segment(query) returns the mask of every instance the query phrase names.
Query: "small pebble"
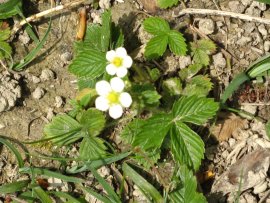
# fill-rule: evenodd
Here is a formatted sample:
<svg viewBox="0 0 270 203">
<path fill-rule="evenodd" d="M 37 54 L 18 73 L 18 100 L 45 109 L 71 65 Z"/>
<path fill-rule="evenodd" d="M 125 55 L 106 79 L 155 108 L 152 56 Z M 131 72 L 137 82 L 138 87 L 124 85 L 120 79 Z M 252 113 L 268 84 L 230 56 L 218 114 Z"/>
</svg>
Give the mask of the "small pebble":
<svg viewBox="0 0 270 203">
<path fill-rule="evenodd" d="M 199 22 L 199 30 L 205 34 L 208 35 L 213 33 L 215 28 L 215 25 L 213 20 L 209 19 L 200 19 Z"/>
<path fill-rule="evenodd" d="M 64 102 L 62 97 L 60 96 L 56 96 L 55 99 L 55 104 L 54 104 L 56 108 L 61 108 L 59 107 L 63 106 Z"/>
<path fill-rule="evenodd" d="M 40 78 L 42 81 L 48 81 L 52 79 L 54 79 L 55 75 L 53 71 L 49 69 L 43 69 L 41 73 Z"/>
<path fill-rule="evenodd" d="M 41 82 L 41 79 L 39 77 L 32 75 L 32 80 L 34 84 L 37 84 Z"/>
<path fill-rule="evenodd" d="M 37 87 L 32 94 L 32 97 L 35 99 L 41 99 L 45 94 L 45 90 L 43 88 L 39 87 Z"/>
<path fill-rule="evenodd" d="M 60 59 L 66 64 L 72 60 L 72 54 L 70 52 L 66 52 L 60 55 Z"/>
</svg>

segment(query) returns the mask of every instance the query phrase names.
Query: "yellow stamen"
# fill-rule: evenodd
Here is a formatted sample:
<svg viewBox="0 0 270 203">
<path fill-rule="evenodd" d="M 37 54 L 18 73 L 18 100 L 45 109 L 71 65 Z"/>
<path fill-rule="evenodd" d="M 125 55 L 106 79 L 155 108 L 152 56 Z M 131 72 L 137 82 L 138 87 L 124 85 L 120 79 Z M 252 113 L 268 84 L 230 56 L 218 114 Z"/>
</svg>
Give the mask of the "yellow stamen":
<svg viewBox="0 0 270 203">
<path fill-rule="evenodd" d="M 123 60 L 123 59 L 119 57 L 115 57 L 112 62 L 112 64 L 113 64 L 117 67 L 118 67 L 122 66 Z"/>
<path fill-rule="evenodd" d="M 107 95 L 107 98 L 110 104 L 115 104 L 119 103 L 119 98 L 120 94 L 116 92 L 113 91 L 111 92 Z"/>
</svg>

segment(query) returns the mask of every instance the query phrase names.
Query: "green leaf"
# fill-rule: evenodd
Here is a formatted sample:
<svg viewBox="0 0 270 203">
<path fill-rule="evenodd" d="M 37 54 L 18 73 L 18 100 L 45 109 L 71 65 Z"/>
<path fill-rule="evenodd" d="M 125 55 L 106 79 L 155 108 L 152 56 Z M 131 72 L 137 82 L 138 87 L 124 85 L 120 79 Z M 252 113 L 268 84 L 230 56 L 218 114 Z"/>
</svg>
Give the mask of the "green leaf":
<svg viewBox="0 0 270 203">
<path fill-rule="evenodd" d="M 153 186 L 149 183 L 140 175 L 133 169 L 127 164 L 125 162 L 122 167 L 123 171 L 125 176 L 131 179 L 138 187 L 143 193 L 148 200 L 152 200 L 151 202 L 159 203 L 163 203 L 164 201 L 162 197 L 155 187 Z"/>
<path fill-rule="evenodd" d="M 80 91 L 81 90 L 87 88 L 95 88 L 95 85 L 96 81 L 92 79 L 90 78 L 92 77 L 79 77 L 78 80 L 77 84 Z"/>
<path fill-rule="evenodd" d="M 49 124 L 45 125 L 44 130 L 45 138 L 52 138 L 52 142 L 60 146 L 69 144 L 79 139 L 83 136 L 81 133 L 82 126 L 74 119 L 68 115 L 64 114 L 65 115 L 59 115 L 55 116 Z"/>
<path fill-rule="evenodd" d="M 151 17 L 144 20 L 143 25 L 145 30 L 149 33 L 155 35 L 166 34 L 166 32 L 170 31 L 170 27 L 168 23 L 168 22 L 163 19 L 159 17 Z"/>
<path fill-rule="evenodd" d="M 75 75 L 81 77 L 87 77 L 92 80 L 98 77 L 102 74 L 104 73 L 107 62 L 106 58 L 104 53 L 92 48 L 85 47 L 74 59 L 70 65 L 69 67 L 69 71 Z"/>
<path fill-rule="evenodd" d="M 166 80 L 164 80 L 162 86 L 165 91 L 166 92 L 173 96 L 176 95 L 180 95 L 182 91 L 182 84 L 179 78 L 175 77 L 171 78 L 170 78 Z"/>
<path fill-rule="evenodd" d="M 131 144 L 133 143 L 135 135 L 137 135 L 140 131 L 141 127 L 145 124 L 146 121 L 138 119 L 135 119 L 126 126 L 125 127 L 122 131 L 120 135 L 121 137 L 126 143 Z"/>
<path fill-rule="evenodd" d="M 133 158 L 135 160 L 141 165 L 148 170 L 149 169 L 152 167 L 156 167 L 154 166 L 160 158 L 161 149 L 156 149 L 156 150 L 146 151 L 141 150 L 141 152 L 136 154 Z"/>
<path fill-rule="evenodd" d="M 197 185 L 196 178 L 193 174 L 192 171 L 188 170 L 188 169 L 185 165 L 181 165 L 183 166 L 180 166 L 180 170 L 178 171 L 177 176 L 181 181 L 181 186 L 176 189 L 169 194 L 169 198 L 172 203 L 207 203 L 206 199 L 205 198 L 202 194 L 197 192 Z"/>
<path fill-rule="evenodd" d="M 124 35 L 122 29 L 117 26 L 113 23 L 112 24 L 112 37 L 111 41 L 112 45 L 112 49 L 115 49 L 119 47 L 123 47 L 124 43 Z"/>
<path fill-rule="evenodd" d="M 101 51 L 103 52 L 107 52 L 109 47 L 111 36 L 111 11 L 107 10 L 109 11 L 105 11 L 102 15 L 102 19 L 101 34 Z"/>
<path fill-rule="evenodd" d="M 74 197 L 73 197 L 67 193 L 63 192 L 55 191 L 50 191 L 50 194 L 52 194 L 62 199 L 62 198 L 65 199 L 65 202 L 69 201 L 73 203 L 81 203 L 81 201 L 79 201 Z"/>
<path fill-rule="evenodd" d="M 204 144 L 199 135 L 192 130 L 185 124 L 180 122 L 176 122 L 175 126 L 172 127 L 170 132 L 172 153 L 173 153 L 175 161 L 177 161 L 180 165 L 184 164 L 188 166 L 196 171 L 198 170 L 204 155 Z"/>
<path fill-rule="evenodd" d="M 6 58 L 10 58 L 11 57 L 12 49 L 10 45 L 6 42 L 4 41 L 0 41 L 0 59 Z"/>
<path fill-rule="evenodd" d="M 157 2 L 160 8 L 166 9 L 167 8 L 171 7 L 175 5 L 180 1 L 178 0 L 158 0 Z"/>
<path fill-rule="evenodd" d="M 23 0 L 10 0 L 8 1 L 0 4 L 0 19 L 5 19 L 9 18 L 13 16 L 21 13 L 22 1 Z"/>
<path fill-rule="evenodd" d="M 209 55 L 215 52 L 216 48 L 216 46 L 211 40 L 207 40 L 203 39 L 196 42 L 192 42 L 191 44 L 191 48 L 194 62 L 198 64 L 203 64 L 201 65 L 207 66 L 209 65 L 210 61 Z"/>
<path fill-rule="evenodd" d="M 52 203 L 52 201 L 48 194 L 40 187 L 38 186 L 39 187 L 34 187 L 33 189 L 33 193 L 37 196 L 39 200 L 41 200 L 42 203 Z"/>
<path fill-rule="evenodd" d="M 80 120 L 80 124 L 82 125 L 82 130 L 84 130 L 88 132 L 90 136 L 97 136 L 103 129 L 105 125 L 105 117 L 102 112 L 96 109 L 92 108 L 90 108 L 82 114 L 82 116 Z"/>
<path fill-rule="evenodd" d="M 23 189 L 27 187 L 30 182 L 29 180 L 21 180 L 23 181 L 19 181 L 11 183 L 10 183 L 3 185 L 0 186 L 0 194 L 3 194 L 14 193 L 18 191 L 22 191 Z"/>
<path fill-rule="evenodd" d="M 256 0 L 256 1 L 268 4 L 270 4 L 270 0 Z"/>
<path fill-rule="evenodd" d="M 133 146 L 138 146 L 145 150 L 152 148 L 156 149 L 161 147 L 162 144 L 165 137 L 170 129 L 172 125 L 172 118 L 170 114 L 164 114 L 166 113 L 162 114 L 158 114 L 153 116 L 144 123 L 145 124 L 141 126 L 139 133 L 135 135 L 134 139 Z"/>
<path fill-rule="evenodd" d="M 100 138 L 94 137 L 85 137 L 81 143 L 80 146 L 80 151 L 79 149 L 80 156 L 82 159 L 91 161 L 103 158 L 107 155 L 106 150 L 107 149 L 103 142 Z"/>
<path fill-rule="evenodd" d="M 206 121 L 214 116 L 219 108 L 219 104 L 215 102 L 214 101 L 213 99 L 201 97 L 194 95 L 195 96 L 185 97 L 187 96 L 182 97 L 176 102 L 175 103 L 173 107 L 173 115 L 175 119 L 173 120 L 176 121 L 187 122 L 199 125 L 204 124 Z"/>
<path fill-rule="evenodd" d="M 166 35 L 158 35 L 154 37 L 147 43 L 145 50 L 145 56 L 149 59 L 154 59 L 159 57 L 163 55 L 166 50 L 168 42 L 168 36 Z"/>
<path fill-rule="evenodd" d="M 1 30 L 0 28 L 0 41 L 4 41 L 9 39 L 11 33 L 10 29 L 6 28 L 8 29 Z M 2 24 L 0 21 L 0 26 L 1 28 L 1 24 Z"/>
<path fill-rule="evenodd" d="M 201 64 L 192 64 L 190 65 L 186 68 L 180 70 L 179 72 L 179 76 L 183 81 L 187 79 L 191 78 L 199 72 L 203 67 Z"/>
<path fill-rule="evenodd" d="M 156 90 L 145 90 L 147 91 L 143 91 L 141 94 L 141 96 L 142 96 L 145 103 L 146 104 L 152 105 L 157 104 L 159 104 L 159 100 L 161 97 Z"/>
<path fill-rule="evenodd" d="M 182 94 L 188 96 L 196 95 L 199 96 L 207 96 L 212 88 L 213 86 L 212 81 L 211 83 L 210 78 L 204 75 L 198 75 L 194 77 L 187 82 L 186 86 L 183 91 Z"/>
<path fill-rule="evenodd" d="M 187 45 L 185 41 L 185 39 L 181 33 L 175 30 L 171 30 L 168 34 L 168 39 L 169 47 L 172 52 L 177 55 L 186 55 L 187 49 Z"/>
<path fill-rule="evenodd" d="M 77 187 L 81 189 L 84 193 L 87 193 L 93 196 L 97 199 L 104 203 L 112 203 L 107 197 L 103 196 L 91 189 L 83 186 L 81 185 L 77 185 Z"/>
</svg>

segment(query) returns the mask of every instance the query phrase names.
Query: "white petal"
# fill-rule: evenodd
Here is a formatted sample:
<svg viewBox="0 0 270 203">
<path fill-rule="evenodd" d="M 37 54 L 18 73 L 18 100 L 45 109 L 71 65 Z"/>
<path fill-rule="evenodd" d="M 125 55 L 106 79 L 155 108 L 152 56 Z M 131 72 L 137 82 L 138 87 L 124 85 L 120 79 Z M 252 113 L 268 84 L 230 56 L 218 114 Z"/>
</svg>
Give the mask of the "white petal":
<svg viewBox="0 0 270 203">
<path fill-rule="evenodd" d="M 125 58 L 124 56 L 123 65 L 124 67 L 129 68 L 131 67 L 133 62 L 131 57 L 130 56 L 126 56 Z"/>
<path fill-rule="evenodd" d="M 107 81 L 103 80 L 98 82 L 97 81 L 95 88 L 98 94 L 98 95 L 105 96 L 111 91 L 111 87 L 109 83 Z"/>
<path fill-rule="evenodd" d="M 132 99 L 129 93 L 125 92 L 124 92 L 120 94 L 120 98 L 119 99 L 122 106 L 127 108 L 130 107 L 131 103 L 132 105 Z"/>
<path fill-rule="evenodd" d="M 121 117 L 123 113 L 123 109 L 122 109 L 121 105 L 113 105 L 115 106 L 111 106 L 109 109 L 109 114 L 113 119 L 117 119 Z"/>
<path fill-rule="evenodd" d="M 115 77 L 110 80 L 111 88 L 113 91 L 118 92 L 122 92 L 125 86 L 124 81 L 121 79 L 117 77 Z"/>
<path fill-rule="evenodd" d="M 111 50 L 107 52 L 106 55 L 106 59 L 111 62 L 116 56 L 116 52 L 113 50 Z"/>
<path fill-rule="evenodd" d="M 115 75 L 117 71 L 117 68 L 112 64 L 108 64 L 106 67 L 106 72 L 110 75 Z"/>
<path fill-rule="evenodd" d="M 121 78 L 125 76 L 126 76 L 128 71 L 127 72 L 127 68 L 123 67 L 119 68 L 118 67 L 116 74 L 117 76 Z"/>
<path fill-rule="evenodd" d="M 100 96 L 98 97 L 97 97 L 95 101 L 95 105 L 97 109 L 103 111 L 107 111 L 109 109 L 109 105 L 108 100 L 104 97 Z"/>
<path fill-rule="evenodd" d="M 117 56 L 123 58 L 128 55 L 127 54 L 127 53 L 125 48 L 121 47 L 120 47 L 115 50 L 117 51 L 115 51 Z"/>
</svg>

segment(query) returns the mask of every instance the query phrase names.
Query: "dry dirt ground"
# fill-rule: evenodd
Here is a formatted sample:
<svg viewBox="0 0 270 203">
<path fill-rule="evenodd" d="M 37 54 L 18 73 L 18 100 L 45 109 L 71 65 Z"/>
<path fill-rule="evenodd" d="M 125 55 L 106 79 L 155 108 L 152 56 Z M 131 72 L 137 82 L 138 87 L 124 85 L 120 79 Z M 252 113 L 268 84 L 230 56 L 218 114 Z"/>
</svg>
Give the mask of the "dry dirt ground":
<svg viewBox="0 0 270 203">
<path fill-rule="evenodd" d="M 21 93 L 15 96 L 15 105 L 0 113 L 0 135 L 21 141 L 26 140 L 36 140 L 41 138 L 44 125 L 50 121 L 53 115 L 70 110 L 69 101 L 75 98 L 77 91 L 75 77 L 68 72 L 67 68 L 73 56 L 73 43 L 75 39 L 78 14 L 78 7 L 53 16 L 52 30 L 46 43 L 38 57 L 28 65 L 27 69 L 15 75 L 12 74 L 8 77 L 17 81 L 15 86 L 19 86 Z M 270 183 L 268 173 L 270 154 L 268 150 L 270 146 L 262 122 L 252 119 L 242 119 L 233 115 L 224 115 L 219 119 L 222 126 L 227 121 L 229 125 L 238 124 L 232 129 L 227 130 L 216 126 L 215 131 L 216 141 L 206 140 L 206 159 L 201 170 L 213 170 L 216 174 L 215 180 L 202 183 L 202 189 L 205 193 L 210 192 L 218 194 L 225 191 L 227 193 L 238 190 L 239 184 L 236 179 L 242 173 L 238 171 L 237 165 L 245 164 L 250 160 L 256 160 L 256 163 L 249 163 L 243 179 L 244 186 L 240 189 L 242 193 L 239 202 L 270 202 Z M 210 16 L 198 16 L 175 18 L 171 15 L 184 7 L 180 5 L 175 8 L 163 11 L 157 11 L 151 15 L 161 16 L 168 20 L 173 27 L 180 29 L 188 40 L 195 40 L 202 33 L 212 39 L 218 46 L 217 51 L 212 57 L 209 73 L 215 83 L 213 96 L 217 98 L 224 88 L 232 79 L 234 75 L 246 69 L 250 63 L 270 51 L 270 26 L 251 22 L 247 22 L 236 19 Z M 150 38 L 142 29 L 142 21 L 147 17 L 141 1 L 124 0 L 124 3 L 112 2 L 112 10 L 113 20 L 121 26 L 126 36 L 125 46 L 130 53 Z M 263 118 L 266 122 L 270 117 L 270 113 L 268 93 L 268 77 L 263 84 L 250 84 L 250 88 L 245 93 L 245 86 L 238 94 L 232 104 Z M 223 0 L 191 0 L 186 2 L 186 7 L 197 8 L 220 9 L 262 17 L 270 18 L 270 11 L 269 7 L 250 0 L 235 1 Z M 10 182 L 17 178 L 15 162 L 14 158 L 3 148 L 0 160 L 0 183 Z M 34 47 L 33 43 L 28 43 L 26 33 L 20 32 L 12 44 L 15 54 L 14 59 L 19 60 Z M 166 69 L 166 74 L 171 74 L 182 67 L 186 66 L 184 58 L 176 57 L 167 52 L 164 57 L 157 62 Z M 46 1 L 32 1 L 27 11 L 28 15 L 50 8 L 50 3 Z M 48 19 L 44 19 L 33 24 L 38 34 L 42 36 L 48 26 Z M 225 197 L 209 195 L 209 202 L 232 202 L 236 199 L 229 195 Z M 96 10 L 91 9 L 89 13 L 90 21 L 99 22 L 102 9 Z M 38 147 L 41 151 L 46 153 L 55 150 L 50 146 L 29 146 L 30 150 L 34 150 Z M 42 166 L 52 166 L 52 162 L 40 160 L 35 160 L 35 164 Z M 192 19 L 193 26 L 198 27 L 201 33 L 193 32 L 187 28 Z M 245 163 L 238 160 L 246 155 L 250 156 Z M 3 78 L 6 72 L 1 69 Z M 137 199 L 138 202 L 144 202 L 144 199 Z M 67 153 L 70 149 L 65 149 L 63 153 Z M 258 178 L 255 174 L 261 174 Z M 61 1 L 65 3 L 69 1 Z"/>
</svg>

